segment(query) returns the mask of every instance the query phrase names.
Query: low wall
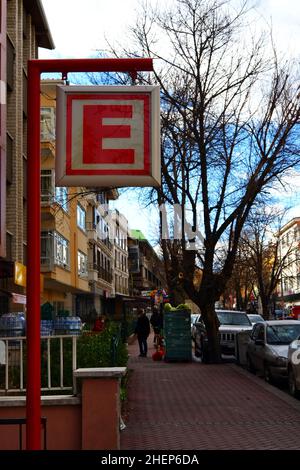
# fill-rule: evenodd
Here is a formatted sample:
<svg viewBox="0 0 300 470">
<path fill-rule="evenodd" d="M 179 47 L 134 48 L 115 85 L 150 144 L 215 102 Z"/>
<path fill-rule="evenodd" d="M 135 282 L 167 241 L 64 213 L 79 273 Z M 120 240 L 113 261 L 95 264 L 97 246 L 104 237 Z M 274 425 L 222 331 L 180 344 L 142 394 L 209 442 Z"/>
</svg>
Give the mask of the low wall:
<svg viewBox="0 0 300 470">
<path fill-rule="evenodd" d="M 126 372 L 126 368 L 93 368 L 91 369 L 77 369 L 74 373 L 76 378 L 82 381 L 82 395 L 78 397 L 64 395 L 43 397 L 41 403 L 41 416 L 47 417 L 47 450 L 77 450 L 92 449 L 96 450 L 119 449 L 120 445 L 119 433 L 120 413 L 119 385 L 120 379 Z M 26 418 L 26 397 L 13 397 L 0 397 L 0 419 L 15 418 Z M 19 449 L 19 425 L 13 424 L 0 425 L 0 450 L 14 450 Z M 22 426 L 22 441 L 24 450 L 26 443 L 26 426 Z M 43 441 L 44 437 L 42 429 L 41 434 L 41 449 L 43 449 Z"/>
</svg>

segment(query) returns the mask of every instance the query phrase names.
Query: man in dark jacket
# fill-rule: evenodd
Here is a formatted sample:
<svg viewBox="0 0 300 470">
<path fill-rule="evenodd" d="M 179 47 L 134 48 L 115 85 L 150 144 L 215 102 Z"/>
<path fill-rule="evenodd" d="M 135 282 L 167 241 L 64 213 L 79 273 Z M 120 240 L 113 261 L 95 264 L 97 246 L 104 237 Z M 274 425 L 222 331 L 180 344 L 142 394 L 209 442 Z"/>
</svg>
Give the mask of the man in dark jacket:
<svg viewBox="0 0 300 470">
<path fill-rule="evenodd" d="M 150 324 L 149 320 L 146 315 L 144 309 L 138 309 L 138 317 L 136 326 L 135 330 L 135 334 L 137 334 L 139 344 L 140 352 L 140 357 L 146 357 L 148 348 L 147 345 L 147 339 L 150 333 Z"/>
</svg>

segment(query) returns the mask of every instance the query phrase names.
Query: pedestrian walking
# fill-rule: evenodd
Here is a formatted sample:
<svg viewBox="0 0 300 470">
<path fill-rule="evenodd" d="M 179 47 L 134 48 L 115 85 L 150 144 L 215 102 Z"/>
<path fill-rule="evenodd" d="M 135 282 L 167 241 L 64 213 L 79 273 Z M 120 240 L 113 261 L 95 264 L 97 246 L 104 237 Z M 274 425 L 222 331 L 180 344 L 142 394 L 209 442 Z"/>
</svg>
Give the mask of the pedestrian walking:
<svg viewBox="0 0 300 470">
<path fill-rule="evenodd" d="M 149 320 L 146 315 L 144 309 L 139 308 L 137 314 L 138 312 L 138 316 L 137 323 L 135 329 L 135 334 L 137 334 L 138 341 L 140 350 L 140 357 L 146 357 L 147 355 L 148 348 L 147 343 L 147 339 L 150 333 L 150 324 Z"/>
</svg>

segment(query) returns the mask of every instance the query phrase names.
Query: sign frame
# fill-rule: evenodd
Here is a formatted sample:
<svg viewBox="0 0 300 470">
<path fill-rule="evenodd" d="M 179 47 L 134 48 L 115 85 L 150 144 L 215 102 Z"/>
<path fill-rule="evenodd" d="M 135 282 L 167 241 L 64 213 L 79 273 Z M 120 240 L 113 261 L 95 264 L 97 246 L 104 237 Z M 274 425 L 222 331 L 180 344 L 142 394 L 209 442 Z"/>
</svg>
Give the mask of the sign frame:
<svg viewBox="0 0 300 470">
<path fill-rule="evenodd" d="M 56 151 L 56 167 L 55 172 L 56 186 L 112 187 L 133 186 L 146 186 L 157 187 L 161 185 L 160 138 L 160 86 L 57 86 Z M 101 144 L 108 142 L 108 152 L 117 153 L 119 146 L 123 152 L 120 142 L 130 141 L 134 145 L 140 139 L 140 147 L 129 151 L 133 152 L 134 158 L 133 162 L 125 161 L 125 163 L 115 162 L 110 163 L 97 161 L 86 164 L 84 153 L 85 146 L 84 137 L 85 114 L 88 108 L 124 107 L 141 110 L 141 115 L 136 111 L 132 112 L 133 116 L 129 118 L 99 118 L 99 129 L 129 129 L 131 141 L 126 136 L 122 139 L 118 138 L 101 139 Z"/>
</svg>

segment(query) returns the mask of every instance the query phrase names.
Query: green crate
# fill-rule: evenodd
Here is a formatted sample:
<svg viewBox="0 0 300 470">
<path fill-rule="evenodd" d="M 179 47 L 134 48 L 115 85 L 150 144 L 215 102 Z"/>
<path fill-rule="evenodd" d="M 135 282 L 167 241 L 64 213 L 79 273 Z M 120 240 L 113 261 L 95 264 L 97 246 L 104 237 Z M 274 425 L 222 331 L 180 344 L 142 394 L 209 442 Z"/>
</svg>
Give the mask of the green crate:
<svg viewBox="0 0 300 470">
<path fill-rule="evenodd" d="M 164 311 L 164 328 L 165 350 L 165 361 L 191 361 L 192 357 L 191 327 L 191 314 L 190 310 L 180 310 L 176 311 Z"/>
</svg>

